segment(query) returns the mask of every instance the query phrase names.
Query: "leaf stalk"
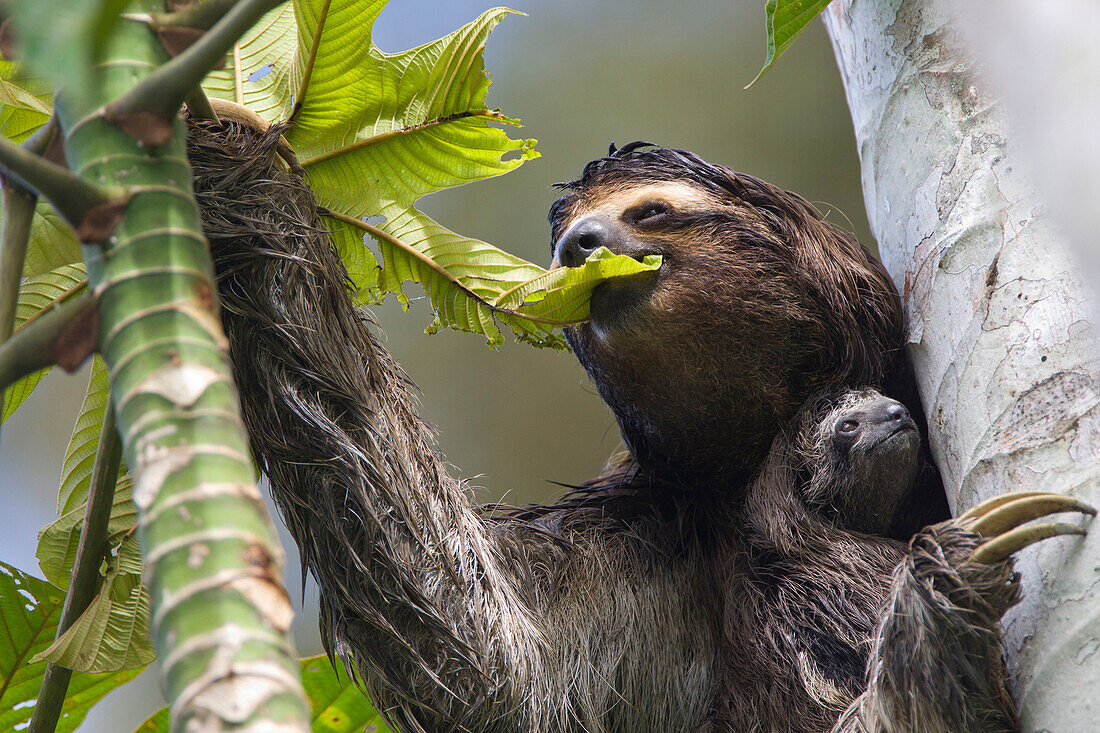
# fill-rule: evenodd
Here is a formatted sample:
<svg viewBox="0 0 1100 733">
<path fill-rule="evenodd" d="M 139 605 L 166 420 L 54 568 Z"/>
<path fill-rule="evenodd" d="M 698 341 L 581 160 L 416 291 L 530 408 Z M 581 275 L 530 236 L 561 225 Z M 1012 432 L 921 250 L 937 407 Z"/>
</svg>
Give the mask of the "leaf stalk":
<svg viewBox="0 0 1100 733">
<path fill-rule="evenodd" d="M 320 40 L 332 0 L 325 0 L 324 4 L 321 9 L 316 28 L 301 80 L 298 87 L 292 111 L 288 119 L 289 123 L 293 124 L 303 105 L 305 96 L 314 68 Z"/>
<path fill-rule="evenodd" d="M 117 432 L 112 403 L 108 400 L 92 472 L 90 489 L 65 603 L 55 638 L 60 638 L 86 610 L 93 600 L 100 584 L 100 568 L 107 549 L 108 529 L 121 460 L 121 442 Z M 50 662 L 47 667 L 29 727 L 29 733 L 52 733 L 60 717 L 72 670 Z"/>
</svg>

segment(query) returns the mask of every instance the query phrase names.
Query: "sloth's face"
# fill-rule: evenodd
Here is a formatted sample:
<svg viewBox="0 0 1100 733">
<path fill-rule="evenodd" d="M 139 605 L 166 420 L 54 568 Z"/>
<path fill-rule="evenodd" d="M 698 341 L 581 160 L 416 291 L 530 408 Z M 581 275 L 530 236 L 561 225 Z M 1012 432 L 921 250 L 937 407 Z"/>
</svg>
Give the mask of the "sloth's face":
<svg viewBox="0 0 1100 733">
<path fill-rule="evenodd" d="M 625 180 L 578 196 L 560 219 L 552 252 L 554 266 L 578 266 L 599 247 L 639 259 L 652 253 L 663 257 L 659 270 L 609 281 L 593 291 L 590 321 L 566 330 L 567 341 L 619 418 L 625 439 L 637 453 L 647 451 L 685 471 L 684 466 L 703 466 L 705 471 L 725 460 L 734 444 L 748 456 L 754 448 L 763 451 L 778 422 L 795 409 L 808 390 L 800 383 L 804 374 L 814 375 L 825 340 L 817 302 L 801 281 L 804 276 L 790 246 L 780 240 L 753 206 L 686 181 Z"/>
<path fill-rule="evenodd" d="M 689 152 L 633 143 L 587 165 L 579 180 L 561 185 L 569 191 L 550 210 L 553 264 L 576 267 L 600 246 L 627 256 L 661 255 L 663 262 L 658 271 L 604 283 L 592 293 L 591 321 L 566 330 L 566 339 L 617 418 L 624 440 L 642 465 L 671 470 L 677 480 L 719 483 L 742 480 L 755 471 L 777 431 L 813 392 L 825 387 L 880 383 L 902 338 L 900 303 L 884 272 L 855 241 L 823 222 L 805 199 L 759 180 L 705 161 Z"/>
<path fill-rule="evenodd" d="M 917 427 L 906 408 L 899 402 L 884 396 L 876 390 L 866 389 L 848 392 L 825 414 L 803 446 L 811 476 L 804 497 L 809 504 L 829 508 L 835 513 L 837 523 L 849 529 L 876 534 L 886 533 L 917 479 L 920 463 L 919 453 L 921 442 Z"/>
</svg>

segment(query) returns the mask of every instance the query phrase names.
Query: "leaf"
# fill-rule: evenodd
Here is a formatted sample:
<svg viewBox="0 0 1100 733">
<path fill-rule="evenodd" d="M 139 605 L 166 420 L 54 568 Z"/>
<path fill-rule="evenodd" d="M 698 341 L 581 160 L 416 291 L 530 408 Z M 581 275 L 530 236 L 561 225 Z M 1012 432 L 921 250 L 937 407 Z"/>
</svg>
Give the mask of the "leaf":
<svg viewBox="0 0 1100 733">
<path fill-rule="evenodd" d="M 574 324 L 589 319 L 590 294 L 595 287 L 612 278 L 657 272 L 663 259 L 658 255 L 647 255 L 640 261 L 621 255 L 615 255 L 605 247 L 600 247 L 579 267 L 553 269 L 502 294 L 494 303 L 494 307 L 505 313 L 500 318 L 512 327 L 517 338 L 541 346 L 546 345 L 559 346 L 549 339 L 560 337 L 550 329 L 554 326 Z"/>
<path fill-rule="evenodd" d="M 53 641 L 61 614 L 64 593 L 56 587 L 0 561 L 0 624 L 3 628 L 0 638 L 0 730 L 21 730 L 31 718 L 47 664 L 42 661 L 29 661 Z M 57 733 L 68 733 L 75 730 L 93 705 L 106 694 L 139 674 L 141 670 L 128 670 L 122 672 L 92 675 L 77 673 L 72 676 L 64 703 L 62 716 L 56 728 Z"/>
<path fill-rule="evenodd" d="M 379 733 L 388 733 L 390 729 L 362 689 L 349 680 L 345 672 L 335 669 L 325 655 L 301 659 L 303 685 L 312 707 L 312 732 L 317 733 L 354 733 L 358 731 L 375 731 Z"/>
<path fill-rule="evenodd" d="M 373 707 L 365 692 L 350 681 L 345 673 L 335 670 L 325 655 L 301 659 L 303 685 L 312 707 L 312 721 L 311 730 L 315 733 L 391 733 L 391 729 L 382 717 Z M 163 708 L 144 722 L 134 733 L 169 733 L 170 721 L 168 708 Z"/>
<path fill-rule="evenodd" d="M 239 65 L 230 60 L 225 69 L 213 71 L 204 80 L 203 87 L 209 96 L 241 103 L 271 122 L 281 119 L 289 114 L 290 98 L 289 82 L 290 68 L 297 43 L 297 34 L 293 5 L 287 3 L 263 15 L 262 19 L 242 36 L 237 45 Z M 242 99 L 237 99 L 237 79 L 240 80 Z"/>
<path fill-rule="evenodd" d="M 141 583 L 142 563 L 136 539 L 137 510 L 132 500 L 132 481 L 127 474 L 118 479 L 108 526 L 107 545 L 111 550 L 106 577 L 90 606 L 58 642 L 45 652 L 43 658 L 80 671 L 101 672 L 147 665 L 156 655 L 149 637 L 149 598 Z M 67 588 L 77 550 L 84 519 L 87 490 L 87 485 L 79 501 L 74 498 L 69 504 L 73 507 L 40 532 L 37 556 L 45 577 L 61 588 Z"/>
<path fill-rule="evenodd" d="M 41 78 L 29 75 L 18 63 L 0 60 L 0 135 L 15 142 L 21 142 L 39 127 L 46 122 L 51 112 L 52 89 L 48 82 Z"/>
<path fill-rule="evenodd" d="M 140 574 L 142 563 L 136 537 L 132 534 L 127 536 L 112 559 L 102 586 L 86 610 L 67 631 L 44 651 L 35 656 L 34 661 L 42 660 L 55 663 L 80 672 L 111 672 L 124 669 L 143 668 L 157 657 L 149 634 L 150 610 L 148 594 L 141 582 Z"/>
<path fill-rule="evenodd" d="M 40 275 L 25 279 L 21 282 L 16 313 L 15 328 L 20 328 L 29 320 L 37 316 L 47 308 L 65 301 L 82 291 L 86 284 L 84 276 L 85 270 L 83 262 L 71 265 L 65 265 Z M 27 376 L 8 387 L 4 400 L 3 411 L 0 422 L 7 420 L 26 399 L 49 370 L 45 369 Z"/>
<path fill-rule="evenodd" d="M 36 208 L 31 230 L 24 264 L 23 277 L 33 277 L 68 264 L 81 263 L 83 259 L 80 247 L 71 228 L 58 215 L 51 205 L 40 200 Z"/>
<path fill-rule="evenodd" d="M 371 41 L 372 24 L 385 2 L 352 3 L 347 0 L 333 0 L 328 8 L 308 86 L 293 128 L 287 134 L 310 174 L 311 185 L 321 206 L 354 218 L 382 215 L 390 219 L 401 216 L 417 199 L 430 192 L 507 172 L 536 155 L 533 140 L 513 140 L 489 122 L 517 123 L 484 106 L 489 80 L 483 69 L 482 52 L 487 35 L 511 10 L 493 9 L 449 36 L 400 54 L 383 54 Z M 377 301 L 378 268 L 369 250 L 354 245 L 362 238 L 338 223 L 333 230 L 341 256 L 354 255 L 346 264 L 361 293 Z M 293 84 L 303 78 L 324 0 L 295 3 L 299 27 L 298 48 L 291 76 Z M 499 343 L 499 331 L 474 306 L 463 308 L 472 318 L 460 324 L 441 314 L 444 324 L 489 334 L 490 343 Z M 406 271 L 419 268 L 400 248 L 385 254 Z M 400 292 L 401 276 L 384 280 Z M 495 250 L 521 267 L 530 264 Z M 481 251 L 491 246 L 478 242 Z"/>
<path fill-rule="evenodd" d="M 439 40 L 402 53 L 385 55 L 370 40 L 371 23 L 382 3 L 358 4 L 334 0 L 324 27 L 316 61 L 301 110 L 286 138 L 296 149 L 321 205 L 351 216 L 394 215 L 428 193 L 504 173 L 535 157 L 534 140 L 513 140 L 489 121 L 512 125 L 518 122 L 485 107 L 490 78 L 484 73 L 482 54 L 488 34 L 511 10 L 489 10 L 473 22 Z M 310 24 L 320 0 L 297 3 L 300 27 L 296 77 L 314 30 Z"/>
<path fill-rule="evenodd" d="M 88 388 L 74 427 L 64 458 L 58 495 L 58 516 L 63 515 L 85 504 L 89 492 L 92 471 L 106 409 L 109 392 L 109 378 L 105 364 L 100 356 L 96 355 L 93 360 Z"/>
<path fill-rule="evenodd" d="M 170 733 L 171 728 L 170 723 L 170 711 L 168 707 L 164 707 L 159 710 L 142 723 L 135 731 L 135 733 Z"/>
<path fill-rule="evenodd" d="M 436 314 L 436 321 L 427 328 L 431 334 L 444 324 L 484 336 L 491 347 L 503 342 L 496 320 L 509 325 L 518 339 L 540 346 L 564 347 L 564 341 L 553 329 L 588 319 L 588 302 L 592 289 L 609 278 L 656 270 L 660 265 L 660 257 L 650 256 L 643 263 L 600 247 L 582 267 L 547 270 L 481 242 L 452 233 L 411 207 L 376 229 L 374 236 L 380 244 L 383 256 L 382 289 L 400 293 L 401 282 L 411 281 L 423 284 Z"/>
<path fill-rule="evenodd" d="M 76 552 L 84 516 L 84 502 L 82 502 L 40 531 L 36 553 L 41 568 L 47 580 L 62 588 L 67 588 Z M 108 525 L 108 548 L 118 548 L 127 536 L 133 534 L 137 524 L 137 510 L 132 500 L 132 481 L 128 475 L 123 475 L 118 480 L 113 501 L 112 510 Z M 140 575 L 140 567 L 132 572 Z"/>
<path fill-rule="evenodd" d="M 764 65 L 757 75 L 744 89 L 752 87 L 768 69 L 770 69 L 782 54 L 832 0 L 767 0 L 765 6 L 767 41 L 767 50 Z"/>
</svg>

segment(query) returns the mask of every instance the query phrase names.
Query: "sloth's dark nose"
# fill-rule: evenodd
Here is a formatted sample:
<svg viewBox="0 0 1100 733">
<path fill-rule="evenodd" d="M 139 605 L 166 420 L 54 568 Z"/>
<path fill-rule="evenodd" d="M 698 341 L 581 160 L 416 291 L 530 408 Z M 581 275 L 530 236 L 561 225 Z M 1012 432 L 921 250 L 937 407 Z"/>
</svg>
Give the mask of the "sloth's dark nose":
<svg viewBox="0 0 1100 733">
<path fill-rule="evenodd" d="M 873 412 L 873 416 L 876 422 L 886 424 L 906 422 L 910 416 L 906 407 L 899 402 L 889 399 L 884 399 L 877 405 Z"/>
<path fill-rule="evenodd" d="M 900 422 L 908 419 L 909 415 L 908 410 L 900 403 L 895 402 L 889 405 L 888 405 L 885 412 L 887 420 L 893 422 Z"/>
<path fill-rule="evenodd" d="M 574 224 L 559 240 L 555 258 L 555 263 L 567 267 L 581 266 L 595 250 L 602 246 L 611 248 L 618 238 L 620 233 L 613 223 L 602 217 L 590 217 Z"/>
</svg>

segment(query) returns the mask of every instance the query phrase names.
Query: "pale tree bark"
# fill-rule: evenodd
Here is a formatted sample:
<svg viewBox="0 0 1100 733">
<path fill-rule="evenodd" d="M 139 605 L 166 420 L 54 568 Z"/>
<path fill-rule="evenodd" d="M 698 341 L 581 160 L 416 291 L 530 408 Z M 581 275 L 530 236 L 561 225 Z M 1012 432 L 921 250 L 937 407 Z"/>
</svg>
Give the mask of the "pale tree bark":
<svg viewBox="0 0 1100 733">
<path fill-rule="evenodd" d="M 867 213 L 883 259 L 903 295 L 909 320 L 911 353 L 929 421 L 930 441 L 954 509 L 959 512 L 990 496 L 1015 490 L 1038 489 L 1070 494 L 1100 507 L 1100 385 L 1096 383 L 1098 349 L 1084 284 L 1043 204 L 1016 161 L 1017 150 L 1002 108 L 991 95 L 962 39 L 956 4 L 943 0 L 836 0 L 824 13 L 846 90 L 860 156 Z M 1100 716 L 1100 528 L 1096 527 L 1088 537 L 1047 540 L 1017 556 L 1026 600 L 1006 617 L 1005 628 L 1024 730 L 1073 731 L 1089 729 Z"/>
</svg>

